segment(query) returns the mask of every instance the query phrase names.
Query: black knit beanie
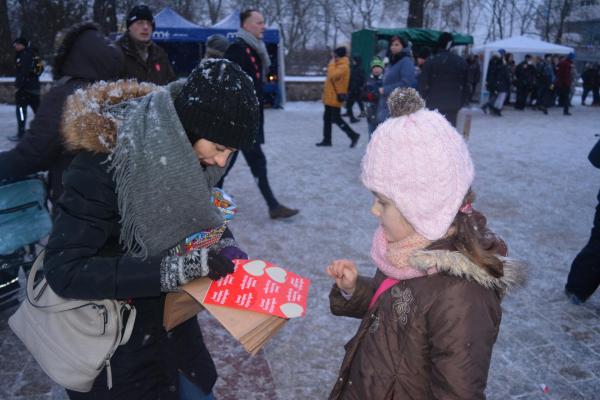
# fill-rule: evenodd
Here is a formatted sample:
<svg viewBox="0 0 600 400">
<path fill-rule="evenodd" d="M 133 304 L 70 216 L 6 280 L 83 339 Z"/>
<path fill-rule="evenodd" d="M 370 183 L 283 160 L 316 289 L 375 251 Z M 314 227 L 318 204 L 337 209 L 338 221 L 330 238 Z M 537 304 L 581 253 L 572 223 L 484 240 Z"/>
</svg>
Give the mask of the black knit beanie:
<svg viewBox="0 0 600 400">
<path fill-rule="evenodd" d="M 251 78 L 236 64 L 224 59 L 209 59 L 204 61 L 192 71 L 182 89 L 174 101 L 176 111 L 189 139 L 192 144 L 201 138 L 235 149 L 249 148 L 253 144 L 259 129 L 260 117 L 259 104 Z"/>
<path fill-rule="evenodd" d="M 345 57 L 347 53 L 347 51 L 345 47 L 342 46 L 335 49 L 334 52 L 335 53 L 337 57 Z"/>
<path fill-rule="evenodd" d="M 151 11 L 149 7 L 145 5 L 137 5 L 131 9 L 127 16 L 126 21 L 126 26 L 128 29 L 130 25 L 139 20 L 144 20 L 149 21 L 152 25 L 154 30 L 154 19 Z"/>
<path fill-rule="evenodd" d="M 16 44 L 20 44 L 26 47 L 27 47 L 29 42 L 28 41 L 25 37 L 21 36 L 19 36 L 13 41 L 13 45 Z"/>
</svg>

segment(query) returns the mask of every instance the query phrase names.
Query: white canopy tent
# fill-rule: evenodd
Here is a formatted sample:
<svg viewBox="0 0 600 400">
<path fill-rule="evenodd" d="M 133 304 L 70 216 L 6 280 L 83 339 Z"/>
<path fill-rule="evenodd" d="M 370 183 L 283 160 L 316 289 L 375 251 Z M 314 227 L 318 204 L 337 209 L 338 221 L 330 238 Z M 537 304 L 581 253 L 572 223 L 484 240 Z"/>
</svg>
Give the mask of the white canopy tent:
<svg viewBox="0 0 600 400">
<path fill-rule="evenodd" d="M 476 54 L 484 53 L 483 68 L 483 72 L 481 75 L 481 88 L 480 102 L 483 103 L 488 94 L 485 88 L 485 83 L 488 66 L 492 54 L 503 48 L 506 52 L 515 54 L 517 60 L 526 54 L 538 55 L 551 54 L 568 54 L 574 52 L 574 48 L 555 44 L 523 36 L 515 36 L 510 38 L 504 39 L 474 47 L 471 51 Z"/>
</svg>

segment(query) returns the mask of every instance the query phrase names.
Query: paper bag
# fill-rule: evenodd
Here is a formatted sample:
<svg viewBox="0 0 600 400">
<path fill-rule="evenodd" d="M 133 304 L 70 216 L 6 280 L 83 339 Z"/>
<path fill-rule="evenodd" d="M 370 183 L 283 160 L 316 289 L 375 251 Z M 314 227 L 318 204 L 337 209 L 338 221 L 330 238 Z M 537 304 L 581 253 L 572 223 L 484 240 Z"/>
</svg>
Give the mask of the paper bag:
<svg viewBox="0 0 600 400">
<path fill-rule="evenodd" d="M 163 325 L 166 331 L 169 331 L 182 323 L 195 316 L 203 309 L 202 305 L 198 302 L 185 291 L 169 293 L 166 296 L 163 317 Z"/>
</svg>

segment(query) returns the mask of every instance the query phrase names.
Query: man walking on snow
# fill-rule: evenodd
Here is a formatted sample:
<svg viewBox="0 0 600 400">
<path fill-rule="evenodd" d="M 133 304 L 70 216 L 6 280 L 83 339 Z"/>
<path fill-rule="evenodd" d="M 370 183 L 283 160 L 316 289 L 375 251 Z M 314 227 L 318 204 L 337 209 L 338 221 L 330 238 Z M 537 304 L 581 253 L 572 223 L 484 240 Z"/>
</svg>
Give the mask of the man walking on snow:
<svg viewBox="0 0 600 400">
<path fill-rule="evenodd" d="M 238 64 L 252 79 L 260 106 L 260 126 L 254 145 L 250 148 L 241 151 L 269 208 L 269 215 L 271 219 L 289 218 L 297 214 L 299 210 L 289 208 L 279 203 L 272 192 L 267 176 L 267 161 L 261 146 L 264 142 L 263 78 L 271 63 L 266 47 L 262 39 L 265 31 L 265 23 L 263 15 L 256 10 L 248 9 L 240 13 L 240 23 L 241 27 L 236 34 L 237 38 L 235 42 L 228 47 L 224 57 Z M 231 160 L 229 167 L 225 175 L 218 184 L 222 187 L 225 176 L 235 163 L 238 152 L 235 152 Z"/>
</svg>

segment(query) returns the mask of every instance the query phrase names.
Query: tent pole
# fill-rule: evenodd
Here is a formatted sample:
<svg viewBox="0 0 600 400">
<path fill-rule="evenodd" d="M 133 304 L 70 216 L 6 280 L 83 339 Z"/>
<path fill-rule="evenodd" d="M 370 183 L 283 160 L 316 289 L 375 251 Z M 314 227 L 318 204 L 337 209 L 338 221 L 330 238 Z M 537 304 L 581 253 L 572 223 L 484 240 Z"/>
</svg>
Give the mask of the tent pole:
<svg viewBox="0 0 600 400">
<path fill-rule="evenodd" d="M 480 101 L 480 105 L 482 105 L 483 107 L 484 101 L 484 95 L 487 91 L 486 87 L 485 89 L 485 84 L 487 76 L 488 68 L 490 57 L 491 50 L 489 48 L 485 48 L 484 53 L 483 68 L 483 72 L 481 75 L 481 80 Z M 489 98 L 489 92 L 488 94 L 488 100 Z"/>
<path fill-rule="evenodd" d="M 281 104 L 279 106 L 284 107 L 287 101 L 285 83 L 285 61 L 284 57 L 283 44 L 281 40 L 281 34 L 279 37 L 279 41 L 277 44 L 277 50 L 279 62 L 278 63 L 278 69 L 279 85 Z"/>
</svg>

